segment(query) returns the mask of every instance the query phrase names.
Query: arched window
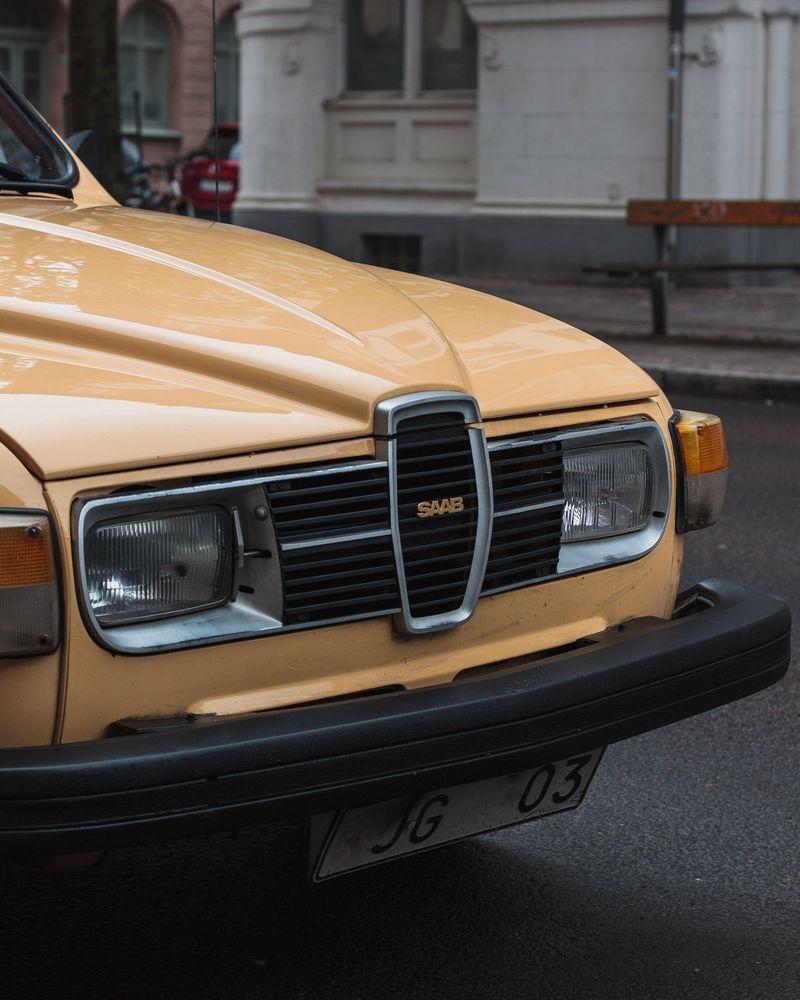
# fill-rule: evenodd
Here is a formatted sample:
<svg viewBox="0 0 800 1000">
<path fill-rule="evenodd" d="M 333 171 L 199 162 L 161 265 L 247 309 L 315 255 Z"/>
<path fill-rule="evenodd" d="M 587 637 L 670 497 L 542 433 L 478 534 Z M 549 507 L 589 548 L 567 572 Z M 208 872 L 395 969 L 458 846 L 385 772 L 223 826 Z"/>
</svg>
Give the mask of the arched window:
<svg viewBox="0 0 800 1000">
<path fill-rule="evenodd" d="M 46 23 L 38 3 L 24 0 L 0 0 L 0 72 L 40 110 L 45 111 L 45 77 L 47 36 Z"/>
<path fill-rule="evenodd" d="M 170 82 L 172 35 L 169 23 L 157 6 L 141 2 L 131 9 L 123 23 L 120 42 L 120 79 L 122 124 L 127 130 L 136 127 L 138 114 L 143 129 L 164 129 L 170 126 Z"/>
<path fill-rule="evenodd" d="M 239 122 L 239 80 L 240 66 L 239 43 L 236 31 L 236 12 L 229 12 L 218 25 L 217 36 L 218 103 L 220 123 L 234 124 Z"/>
</svg>

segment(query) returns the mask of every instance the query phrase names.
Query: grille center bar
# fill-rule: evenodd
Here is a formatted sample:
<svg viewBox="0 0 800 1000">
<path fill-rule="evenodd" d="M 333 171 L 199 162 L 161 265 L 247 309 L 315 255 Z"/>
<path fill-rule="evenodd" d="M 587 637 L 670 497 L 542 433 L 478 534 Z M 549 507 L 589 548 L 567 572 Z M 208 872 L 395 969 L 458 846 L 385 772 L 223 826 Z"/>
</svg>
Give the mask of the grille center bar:
<svg viewBox="0 0 800 1000">
<path fill-rule="evenodd" d="M 481 593 L 491 540 L 493 516 L 492 485 L 485 432 L 476 425 L 482 420 L 476 399 L 456 392 L 426 392 L 395 397 L 377 405 L 375 416 L 376 453 L 387 461 L 389 479 L 390 525 L 399 585 L 402 611 L 394 617 L 395 627 L 405 634 L 424 634 L 456 628 L 471 618 Z"/>
</svg>

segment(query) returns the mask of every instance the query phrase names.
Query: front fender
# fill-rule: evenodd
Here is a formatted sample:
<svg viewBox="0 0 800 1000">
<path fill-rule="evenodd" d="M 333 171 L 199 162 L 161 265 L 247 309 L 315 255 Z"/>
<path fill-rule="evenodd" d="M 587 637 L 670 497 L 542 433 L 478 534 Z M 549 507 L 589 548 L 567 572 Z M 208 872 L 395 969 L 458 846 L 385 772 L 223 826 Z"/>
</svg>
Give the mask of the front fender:
<svg viewBox="0 0 800 1000">
<path fill-rule="evenodd" d="M 37 657 L 18 659 L 0 659 L 0 748 L 50 744 L 56 734 L 60 689 L 61 667 L 61 649 L 57 649 L 54 653 Z M 48 498 L 41 482 L 32 475 L 8 447 L 0 444 L 0 509 L 23 510 L 49 510 Z"/>
</svg>

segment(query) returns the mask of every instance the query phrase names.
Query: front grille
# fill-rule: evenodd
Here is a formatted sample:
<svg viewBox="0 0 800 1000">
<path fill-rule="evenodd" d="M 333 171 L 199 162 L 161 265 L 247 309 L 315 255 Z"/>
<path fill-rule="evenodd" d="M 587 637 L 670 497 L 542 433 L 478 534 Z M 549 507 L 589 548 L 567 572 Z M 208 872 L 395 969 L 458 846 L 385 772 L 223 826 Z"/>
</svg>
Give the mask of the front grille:
<svg viewBox="0 0 800 1000">
<path fill-rule="evenodd" d="M 316 539 L 325 540 L 336 536 L 380 530 L 389 530 L 389 492 L 387 471 L 383 464 L 365 463 L 364 467 L 352 466 L 342 470 L 333 465 L 312 475 L 304 474 L 302 469 L 281 479 L 267 483 L 267 490 L 281 543 L 306 543 Z"/>
<path fill-rule="evenodd" d="M 365 463 L 345 470 L 334 467 L 318 470 L 312 475 L 300 473 L 270 482 L 266 486 L 278 543 L 282 571 L 284 624 L 294 626 L 338 619 L 391 613 L 399 609 L 400 601 L 394 554 L 390 531 L 388 474 L 385 464 Z"/>
<path fill-rule="evenodd" d="M 398 524 L 410 613 L 414 619 L 458 611 L 463 602 L 474 555 L 477 512 L 477 494 L 474 466 L 468 430 L 460 413 L 445 413 L 405 419 L 399 423 L 396 448 Z M 463 511 L 420 518 L 417 504 L 424 502 L 441 502 L 455 500 L 463 501 Z"/>
<path fill-rule="evenodd" d="M 386 462 L 375 460 L 343 466 L 290 470 L 266 483 L 277 540 L 282 573 L 284 626 L 293 626 L 398 613 L 402 604 L 391 532 L 389 474 Z M 463 602 L 475 549 L 477 508 L 476 481 L 468 431 L 461 413 L 444 413 L 404 419 L 397 428 L 396 461 L 398 508 L 397 524 L 410 612 L 414 619 L 455 613 Z M 495 515 L 483 594 L 521 587 L 553 576 L 557 573 L 564 502 L 562 445 L 551 437 L 530 436 L 491 441 L 489 446 Z M 464 512 L 419 518 L 418 503 L 462 498 Z"/>
<path fill-rule="evenodd" d="M 492 541 L 483 589 L 484 593 L 521 586 L 556 574 L 558 564 L 564 503 L 563 482 L 563 449 L 559 441 L 525 437 L 494 442 L 490 446 L 490 454 L 495 512 Z"/>
<path fill-rule="evenodd" d="M 87 622 L 100 645 L 129 654 L 195 646 L 390 615 L 399 634 L 416 635 L 456 627 L 469 619 L 481 597 L 626 562 L 645 556 L 662 539 L 668 523 L 670 488 L 667 443 L 655 422 L 640 418 L 486 440 L 481 413 L 474 398 L 460 392 L 413 392 L 377 403 L 374 414 L 375 457 L 266 470 L 220 481 L 209 479 L 140 493 L 76 499 L 78 567 Z M 225 511 L 233 528 L 237 556 L 230 577 L 232 600 L 181 618 L 104 627 L 94 614 L 88 589 L 87 540 L 92 529 L 106 520 L 126 519 L 199 505 Z M 561 544 L 565 500 L 564 459 L 607 444 L 646 446 L 652 456 L 653 512 L 645 529 L 605 539 L 601 545 Z"/>
</svg>

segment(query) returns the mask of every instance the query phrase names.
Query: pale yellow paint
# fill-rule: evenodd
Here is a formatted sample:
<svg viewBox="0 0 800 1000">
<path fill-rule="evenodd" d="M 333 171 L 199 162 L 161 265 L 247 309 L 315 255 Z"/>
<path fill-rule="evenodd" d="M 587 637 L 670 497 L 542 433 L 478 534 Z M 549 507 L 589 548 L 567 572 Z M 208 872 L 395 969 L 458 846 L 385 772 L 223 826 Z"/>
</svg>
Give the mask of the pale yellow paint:
<svg viewBox="0 0 800 1000">
<path fill-rule="evenodd" d="M 1 197 L 0 211 L 0 433 L 33 472 L 45 479 L 60 479 L 369 436 L 376 402 L 400 392 L 454 388 L 477 395 L 485 419 L 650 397 L 657 391 L 650 378 L 610 347 L 554 319 L 506 301 L 433 280 L 365 268 L 276 237 L 226 226 L 83 201 L 80 190 L 75 204 L 62 199 Z M 57 426 L 69 426 L 70 434 L 53 434 Z"/>
<path fill-rule="evenodd" d="M 433 280 L 361 267 L 285 240 L 239 229 L 120 208 L 85 174 L 73 203 L 51 196 L 0 199 L 0 435 L 0 498 L 5 506 L 50 507 L 55 515 L 64 570 L 66 634 L 59 680 L 58 657 L 0 664 L 0 745 L 47 742 L 55 725 L 56 739 L 75 741 L 101 737 L 109 723 L 121 717 L 254 711 L 397 684 L 414 687 L 449 681 L 464 669 L 553 648 L 631 618 L 671 614 L 683 547 L 670 522 L 658 548 L 638 562 L 483 599 L 472 621 L 454 632 L 412 638 L 399 636 L 384 618 L 164 655 L 129 658 L 103 651 L 88 635 L 79 612 L 72 555 L 71 512 L 75 498 L 133 487 L 373 454 L 372 417 L 376 402 L 401 392 L 452 388 L 477 395 L 489 437 L 634 415 L 650 416 L 665 430 L 670 408 L 650 378 L 611 348 L 552 318 L 505 301 Z"/>
<path fill-rule="evenodd" d="M 66 741 L 97 738 L 109 723 L 121 717 L 180 714 L 185 712 L 229 714 L 261 710 L 396 684 L 412 687 L 449 681 L 463 669 L 562 645 L 626 620 L 646 615 L 669 616 L 674 602 L 682 542 L 669 524 L 660 546 L 639 562 L 483 599 L 472 621 L 454 632 L 414 638 L 399 637 L 388 619 L 377 619 L 175 653 L 133 658 L 113 655 L 97 646 L 87 633 L 80 617 L 73 574 L 69 581 L 70 642 L 69 695 L 65 706 L 63 736 Z M 66 540 L 70 543 L 70 513 L 75 496 L 103 492 L 103 476 L 49 484 L 48 489 Z M 666 431 L 666 424 L 657 401 L 582 412 L 581 419 L 590 422 L 630 416 L 650 416 Z M 207 462 L 184 470 L 205 476 L 231 471 L 227 463 Z M 538 428 L 564 426 L 563 414 L 533 419 Z M 282 465 L 306 460 L 303 451 L 285 452 Z M 162 469 L 148 479 L 137 472 L 136 485 L 159 483 Z M 127 477 L 107 476 L 106 489 L 111 490 Z"/>
</svg>

